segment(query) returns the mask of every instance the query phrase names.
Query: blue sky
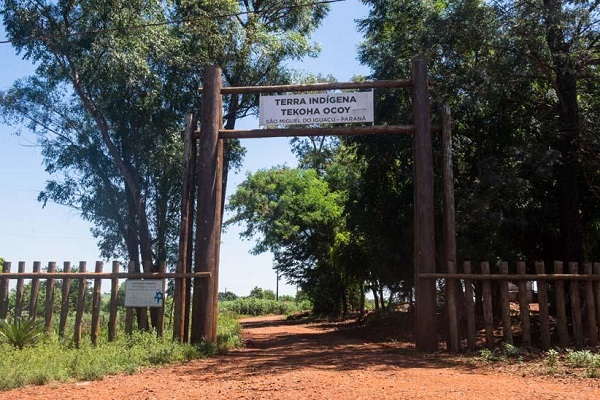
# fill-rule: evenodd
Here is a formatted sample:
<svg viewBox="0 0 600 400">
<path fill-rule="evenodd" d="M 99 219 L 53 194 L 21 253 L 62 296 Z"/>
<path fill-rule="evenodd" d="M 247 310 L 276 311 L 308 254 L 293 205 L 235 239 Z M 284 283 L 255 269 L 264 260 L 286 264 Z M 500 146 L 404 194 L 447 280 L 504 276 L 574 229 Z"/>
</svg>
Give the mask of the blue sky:
<svg viewBox="0 0 600 400">
<path fill-rule="evenodd" d="M 25 132 L 20 136 L 13 136 L 14 128 L 0 124 L 0 256 L 13 263 L 13 271 L 18 261 L 26 261 L 29 270 L 33 261 L 49 262 L 54 260 L 61 265 L 63 261 L 87 261 L 89 266 L 100 259 L 95 240 L 90 233 L 90 224 L 82 220 L 76 211 L 63 206 L 48 204 L 44 209 L 37 199 L 38 192 L 43 189 L 48 176 L 42 164 L 42 158 L 32 135 Z M 332 4 L 330 13 L 312 39 L 322 45 L 321 56 L 290 64 L 293 68 L 316 74 L 332 75 L 340 81 L 348 81 L 355 75 L 367 75 L 370 71 L 356 60 L 356 46 L 362 39 L 356 28 L 355 19 L 366 17 L 368 10 L 359 0 L 348 0 Z M 219 291 L 229 290 L 239 295 L 247 295 L 254 286 L 275 290 L 276 278 L 270 253 L 252 257 L 248 252 L 252 246 L 253 241 L 242 241 L 238 235 L 240 228 L 232 227 L 222 236 Z M 230 173 L 228 195 L 232 193 L 248 172 L 277 165 L 295 166 L 296 162 L 290 151 L 287 139 L 247 139 L 241 143 L 248 149 L 240 174 Z M 7 89 L 14 80 L 34 73 L 34 67 L 19 58 L 9 44 L 0 44 L 0 89 Z M 296 288 L 280 281 L 280 294 L 295 294 Z M 252 118 L 237 126 L 241 129 L 258 128 L 258 122 Z M 0 40 L 6 39 L 3 28 L 0 32 Z"/>
</svg>

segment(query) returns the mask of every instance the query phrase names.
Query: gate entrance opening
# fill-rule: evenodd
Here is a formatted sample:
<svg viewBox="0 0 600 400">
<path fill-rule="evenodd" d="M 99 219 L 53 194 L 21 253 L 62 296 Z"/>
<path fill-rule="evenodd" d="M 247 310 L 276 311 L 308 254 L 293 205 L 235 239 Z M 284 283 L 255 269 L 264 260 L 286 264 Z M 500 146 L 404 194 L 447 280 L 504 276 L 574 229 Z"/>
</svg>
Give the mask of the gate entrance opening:
<svg viewBox="0 0 600 400">
<path fill-rule="evenodd" d="M 438 347 L 436 323 L 436 297 L 435 278 L 421 279 L 419 273 L 435 273 L 434 206 L 432 134 L 427 63 L 423 57 L 416 57 L 412 60 L 410 80 L 251 87 L 223 87 L 220 68 L 212 66 L 205 69 L 200 130 L 195 130 L 192 116 L 187 116 L 184 136 L 185 148 L 185 168 L 182 195 L 182 214 L 177 272 L 191 272 L 193 263 L 195 272 L 209 272 L 211 279 L 194 279 L 193 290 L 190 342 L 195 343 L 205 340 L 215 342 L 217 337 L 217 306 L 220 240 L 222 220 L 221 204 L 223 200 L 222 182 L 223 166 L 223 140 L 234 138 L 257 138 L 307 136 L 385 134 L 413 134 L 415 195 L 414 200 L 414 261 L 415 277 L 416 347 L 422 351 L 436 351 Z M 222 130 L 222 95 L 230 94 L 299 92 L 373 88 L 406 88 L 412 91 L 413 123 L 408 125 L 328 128 L 307 128 L 232 130 Z M 443 107 L 442 126 L 432 130 L 442 132 L 444 161 L 444 264 L 451 274 L 455 264 L 454 209 L 449 107 Z M 175 289 L 175 337 L 186 342 L 189 325 L 191 282 L 178 279 Z M 453 329 L 454 304 L 447 304 L 450 320 L 450 349 L 458 345 L 458 335 Z M 192 221 L 194 194 L 197 189 L 197 204 L 194 239 Z M 197 179 L 193 174 L 197 165 Z M 447 299 L 456 298 L 448 293 Z M 447 290 L 453 290 L 450 284 Z"/>
</svg>

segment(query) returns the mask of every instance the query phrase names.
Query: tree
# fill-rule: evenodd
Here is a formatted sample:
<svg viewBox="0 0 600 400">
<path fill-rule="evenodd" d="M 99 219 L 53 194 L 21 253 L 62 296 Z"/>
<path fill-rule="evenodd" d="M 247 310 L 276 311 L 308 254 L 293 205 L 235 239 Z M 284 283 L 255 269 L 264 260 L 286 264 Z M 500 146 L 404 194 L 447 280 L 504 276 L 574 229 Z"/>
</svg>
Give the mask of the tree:
<svg viewBox="0 0 600 400">
<path fill-rule="evenodd" d="M 433 91 L 434 111 L 439 100 L 450 104 L 455 122 L 456 198 L 459 252 L 462 257 L 473 259 L 512 259 L 516 258 L 582 260 L 582 238 L 592 238 L 598 231 L 588 221 L 597 221 L 598 211 L 590 199 L 589 179 L 585 179 L 581 160 L 588 158 L 588 166 L 596 163 L 588 156 L 596 147 L 589 134 L 578 133 L 583 125 L 589 133 L 588 121 L 596 121 L 596 112 L 588 108 L 584 118 L 577 111 L 577 104 L 564 98 L 558 80 L 575 78 L 577 90 L 575 97 L 570 86 L 568 99 L 587 102 L 592 92 L 586 82 L 598 77 L 593 54 L 598 42 L 598 2 L 486 2 L 475 0 L 451 2 L 416 2 L 376 0 L 366 2 L 372 7 L 369 17 L 358 23 L 367 38 L 360 48 L 360 59 L 372 67 L 375 79 L 406 78 L 410 58 L 418 53 L 429 57 L 431 75 L 439 83 Z M 382 122 L 396 122 L 408 115 L 406 100 L 393 93 L 384 93 L 378 99 L 377 114 Z M 407 191 L 412 183 L 409 175 L 393 173 L 391 182 L 405 182 Z M 367 163 L 389 164 L 395 160 L 385 156 L 385 148 L 379 148 L 382 163 L 375 156 Z M 366 140 L 358 145 L 362 154 L 378 147 Z M 567 115 L 579 115 L 576 131 L 573 117 L 566 126 Z M 586 252 L 585 257 L 594 257 L 594 252 Z M 411 150 L 406 143 L 404 155 Z"/>
<path fill-rule="evenodd" d="M 239 234 L 243 238 L 252 238 L 260 235 L 256 240 L 252 253 L 257 254 L 270 250 L 274 255 L 274 268 L 291 283 L 297 284 L 310 295 L 317 310 L 324 312 L 339 312 L 340 295 L 343 290 L 337 270 L 330 265 L 329 250 L 335 236 L 335 231 L 341 221 L 342 212 L 338 194 L 329 190 L 328 184 L 317 176 L 316 171 L 284 168 L 274 168 L 267 170 L 262 170 L 249 175 L 230 198 L 228 209 L 234 213 L 225 224 L 244 223 L 245 229 Z"/>
<path fill-rule="evenodd" d="M 123 256 L 134 262 L 135 270 L 153 271 L 160 262 L 175 258 L 180 188 L 181 149 L 179 134 L 185 113 L 198 107 L 197 87 L 201 86 L 202 65 L 221 64 L 227 83 L 234 85 L 281 81 L 287 77 L 283 60 L 313 54 L 317 49 L 307 38 L 326 14 L 328 6 L 276 1 L 253 2 L 225 0 L 208 4 L 196 2 L 85 1 L 70 2 L 6 0 L 2 14 L 7 33 L 17 51 L 37 65 L 36 76 L 16 83 L 9 91 L 0 94 L 0 111 L 6 121 L 25 124 L 38 134 L 47 172 L 63 176 L 49 182 L 39 197 L 42 202 L 51 201 L 77 208 L 84 218 L 94 222 L 93 234 L 98 238 L 103 257 Z M 255 99 L 234 97 L 227 101 L 227 129 L 233 129 L 236 119 L 255 107 Z M 228 148 L 225 182 L 228 168 L 240 162 L 243 152 L 238 142 Z"/>
</svg>

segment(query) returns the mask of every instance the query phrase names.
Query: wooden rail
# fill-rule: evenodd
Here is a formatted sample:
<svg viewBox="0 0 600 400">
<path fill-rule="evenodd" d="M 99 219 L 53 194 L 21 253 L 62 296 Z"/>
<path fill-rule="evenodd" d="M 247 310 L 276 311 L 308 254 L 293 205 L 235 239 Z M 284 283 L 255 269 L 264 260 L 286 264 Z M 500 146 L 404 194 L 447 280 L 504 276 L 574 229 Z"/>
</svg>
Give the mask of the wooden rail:
<svg viewBox="0 0 600 400">
<path fill-rule="evenodd" d="M 470 261 L 463 263 L 463 273 L 418 273 L 418 279 L 444 279 L 447 285 L 451 282 L 460 282 L 454 303 L 462 305 L 448 318 L 456 320 L 456 324 L 448 323 L 449 330 L 456 329 L 456 332 L 448 332 L 448 336 L 457 335 L 466 340 L 466 346 L 472 350 L 476 347 L 477 328 L 483 328 L 486 346 L 493 349 L 500 341 L 511 344 L 519 337 L 518 344 L 523 347 L 537 346 L 543 349 L 548 349 L 554 344 L 563 348 L 573 346 L 579 349 L 585 346 L 597 346 L 600 329 L 600 263 L 585 262 L 582 266 L 573 262 L 566 264 L 557 260 L 553 265 L 553 273 L 547 273 L 544 262 L 535 262 L 534 267 L 535 273 L 526 273 L 526 263 L 516 262 L 516 274 L 508 273 L 508 262 L 498 262 L 498 273 L 491 273 L 489 262 L 480 263 L 480 273 L 473 273 Z M 516 301 L 510 301 L 508 282 L 516 282 L 518 289 Z M 537 300 L 532 301 L 533 292 L 527 288 L 526 282 L 536 282 L 537 290 Z M 481 315 L 476 314 L 476 303 L 480 303 Z M 551 315 L 550 301 L 554 304 L 554 315 Z M 535 312 L 531 310 L 531 303 L 538 305 Z M 513 313 L 518 308 L 518 319 Z M 502 332 L 502 337 L 497 337 L 496 332 Z M 532 332 L 538 332 L 535 338 Z M 566 313 L 569 306 L 571 313 Z M 478 319 L 480 324 L 476 325 Z"/>
<path fill-rule="evenodd" d="M 116 340 L 119 307 L 118 301 L 119 279 L 166 279 L 185 280 L 193 278 L 203 280 L 211 276 L 210 272 L 185 273 L 181 272 L 172 273 L 166 272 L 166 264 L 162 264 L 159 272 L 148 273 L 120 272 L 120 262 L 112 262 L 112 272 L 103 272 L 103 262 L 96 262 L 94 272 L 88 272 L 86 262 L 80 262 L 78 266 L 78 272 L 72 272 L 71 262 L 64 262 L 62 272 L 56 270 L 56 262 L 47 263 L 47 272 L 41 272 L 41 262 L 35 261 L 31 272 L 25 272 L 26 262 L 18 262 L 18 272 L 11 272 L 12 266 L 11 262 L 4 262 L 3 271 L 0 271 L 0 319 L 6 319 L 10 310 L 14 318 L 21 318 L 23 313 L 25 294 L 25 280 L 31 280 L 31 287 L 27 312 L 27 317 L 31 319 L 37 319 L 40 280 L 46 280 L 46 292 L 44 302 L 44 325 L 47 332 L 53 332 L 55 295 L 59 294 L 55 288 L 57 279 L 61 280 L 59 324 L 58 333 L 60 337 L 64 337 L 70 306 L 69 296 L 72 295 L 72 285 L 74 281 L 79 283 L 78 286 L 73 337 L 76 346 L 80 345 L 82 337 L 84 312 L 87 304 L 91 301 L 92 314 L 91 319 L 90 335 L 92 343 L 96 344 L 100 333 L 101 317 L 100 312 L 101 286 L 103 280 L 111 280 L 109 320 L 108 324 L 110 341 Z M 13 310 L 9 309 L 10 287 L 10 280 L 17 280 L 14 292 L 15 303 Z M 163 319 L 164 313 L 164 303 L 158 319 L 157 334 L 162 336 L 164 329 Z M 88 298 L 87 288 L 88 280 L 93 280 L 92 297 Z M 129 334 L 132 329 L 125 329 Z M 132 316 L 128 309 L 128 317 Z"/>
</svg>

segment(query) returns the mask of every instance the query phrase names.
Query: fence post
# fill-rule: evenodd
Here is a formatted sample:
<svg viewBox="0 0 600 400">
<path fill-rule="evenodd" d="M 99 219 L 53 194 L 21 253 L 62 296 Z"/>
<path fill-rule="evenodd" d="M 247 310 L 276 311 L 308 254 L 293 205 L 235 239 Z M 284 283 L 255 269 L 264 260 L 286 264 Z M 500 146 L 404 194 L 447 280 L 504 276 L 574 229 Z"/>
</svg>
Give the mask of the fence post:
<svg viewBox="0 0 600 400">
<path fill-rule="evenodd" d="M 556 303 L 557 321 L 560 347 L 564 348 L 568 347 L 570 342 L 567 324 L 565 297 L 564 282 L 559 280 L 555 281 L 555 299 Z M 564 269 L 563 262 L 555 261 L 554 264 L 554 274 L 562 274 Z"/>
<path fill-rule="evenodd" d="M 472 284 L 472 280 L 466 279 L 464 280 L 465 290 L 466 311 L 467 331 L 467 345 L 470 350 L 475 350 L 476 346 L 475 335 L 476 331 L 475 318 L 475 309 L 473 288 Z M 463 263 L 463 270 L 465 274 L 470 274 L 472 273 L 470 260 Z"/>
<path fill-rule="evenodd" d="M 14 317 L 17 319 L 21 318 L 23 306 L 24 298 L 24 278 L 17 278 L 17 284 L 15 302 L 15 312 Z M 18 264 L 18 273 L 24 273 L 26 266 L 25 262 L 21 261 Z"/>
<path fill-rule="evenodd" d="M 69 297 L 71 282 L 71 278 L 65 277 L 62 282 L 62 289 L 61 306 L 59 326 L 59 337 L 64 337 L 64 333 L 68 317 L 69 305 Z M 71 262 L 64 262 L 63 266 L 63 270 L 66 274 L 71 272 Z"/>
<path fill-rule="evenodd" d="M 10 290 L 9 288 L 10 280 L 7 278 L 1 278 L 2 273 L 10 273 L 11 269 L 11 262 L 6 261 L 3 263 L 3 267 L 0 273 L 0 319 L 5 320 L 7 317 L 9 305 L 9 294 Z"/>
<path fill-rule="evenodd" d="M 45 311 L 45 329 L 48 334 L 52 331 L 53 313 L 54 291 L 54 278 L 49 277 L 46 281 L 46 288 Z M 48 267 L 48 272 L 52 273 L 56 271 L 56 262 L 49 262 Z"/>
<path fill-rule="evenodd" d="M 33 278 L 31 284 L 31 292 L 29 308 L 29 318 L 33 320 L 37 319 L 37 305 L 39 289 L 39 278 Z M 35 261 L 33 264 L 33 273 L 39 273 L 41 269 L 41 262 Z"/>
<path fill-rule="evenodd" d="M 500 295 L 502 316 L 503 336 L 505 342 L 513 345 L 512 324 L 510 310 L 510 303 L 508 287 L 508 281 L 503 279 L 500 283 Z M 508 274 L 508 262 L 502 261 L 499 265 L 499 270 L 500 274 Z"/>
<path fill-rule="evenodd" d="M 87 286 L 87 280 L 84 278 L 79 278 L 79 283 L 76 313 L 75 323 L 74 330 L 74 339 L 76 347 L 79 348 L 81 341 L 83 315 L 85 307 L 85 297 Z M 85 260 L 79 263 L 79 273 L 85 273 L 87 268 Z"/>
<path fill-rule="evenodd" d="M 547 281 L 540 279 L 537 280 L 538 298 L 539 311 L 540 331 L 540 344 L 542 349 L 545 350 L 550 349 L 551 341 L 549 319 L 549 311 L 547 287 Z M 544 262 L 535 262 L 536 273 L 541 275 L 545 274 L 545 267 Z"/>
<path fill-rule="evenodd" d="M 571 305 L 573 333 L 575 341 L 575 345 L 577 349 L 581 349 L 583 346 L 583 333 L 581 311 L 580 288 L 580 282 L 573 279 L 570 283 Z M 570 274 L 578 274 L 578 263 L 569 261 L 568 266 Z"/>
<path fill-rule="evenodd" d="M 127 335 L 131 335 L 133 331 L 133 317 L 134 309 L 131 307 L 126 307 L 125 329 L 125 331 Z M 130 261 L 128 265 L 128 271 L 126 272 L 130 273 L 134 272 L 135 265 L 135 261 Z"/>
<path fill-rule="evenodd" d="M 518 296 L 520 315 L 522 335 L 522 345 L 529 347 L 531 346 L 531 331 L 530 320 L 529 301 L 527 287 L 527 281 L 519 280 L 518 283 Z M 526 275 L 526 263 L 520 260 L 517 264 L 517 273 L 520 275 Z"/>
<path fill-rule="evenodd" d="M 598 306 L 595 302 L 594 296 L 593 281 L 591 280 L 585 280 L 585 301 L 586 307 L 585 307 L 587 314 L 586 320 L 588 325 L 588 346 L 597 346 L 598 342 L 597 330 L 596 328 L 597 324 L 596 317 L 596 309 Z M 586 262 L 584 265 L 584 272 L 587 276 L 592 274 L 592 263 Z"/>
<path fill-rule="evenodd" d="M 97 339 L 99 335 L 100 329 L 100 307 L 102 278 L 95 278 L 94 282 L 92 304 L 92 318 L 91 331 L 90 333 L 91 337 L 91 341 L 94 346 L 97 345 Z M 99 273 L 103 272 L 103 261 L 97 261 L 95 267 L 95 272 Z"/>
<path fill-rule="evenodd" d="M 119 280 L 117 276 L 119 272 L 120 265 L 118 261 L 113 261 L 112 266 L 111 288 L 110 309 L 109 323 L 108 340 L 112 341 L 116 340 L 117 321 L 118 311 L 118 300 Z"/>
<path fill-rule="evenodd" d="M 457 272 L 456 259 L 456 240 L 455 217 L 454 190 L 453 164 L 452 149 L 452 133 L 451 131 L 452 123 L 449 105 L 442 106 L 442 138 L 443 172 L 442 176 L 443 182 L 444 250 L 444 259 L 448 274 L 453 274 Z M 458 309 L 457 305 L 458 297 L 458 280 L 449 278 L 446 282 L 446 297 L 448 320 L 448 337 L 449 351 L 454 352 L 459 352 L 458 315 Z"/>
<path fill-rule="evenodd" d="M 164 320 L 165 304 L 166 296 L 163 296 L 163 301 L 162 305 L 159 309 L 157 315 L 157 337 L 164 337 Z M 159 273 L 166 273 L 166 262 L 162 260 L 159 264 Z M 162 277 L 162 292 L 164 295 L 166 287 L 166 279 Z"/>
<path fill-rule="evenodd" d="M 492 298 L 491 281 L 488 279 L 484 279 L 482 282 L 483 308 L 484 322 L 485 327 L 486 343 L 488 348 L 493 348 L 495 344 L 494 335 L 493 309 L 492 304 Z M 481 269 L 482 275 L 490 275 L 490 268 L 488 262 L 481 262 Z"/>
<path fill-rule="evenodd" d="M 195 123 L 192 113 L 186 115 L 185 120 L 185 126 L 183 138 L 184 144 L 184 164 L 181 213 L 179 236 L 178 259 L 175 272 L 182 273 L 188 272 L 190 262 L 189 251 L 192 246 L 190 232 L 193 231 L 193 226 L 189 223 L 193 221 L 193 209 L 195 181 L 194 182 L 195 160 L 194 153 L 195 149 L 193 135 Z M 189 301 L 187 294 L 188 280 L 183 278 L 176 278 L 174 288 L 174 308 L 173 331 L 173 339 L 182 343 L 187 341 L 187 320 L 186 305 Z"/>
</svg>

